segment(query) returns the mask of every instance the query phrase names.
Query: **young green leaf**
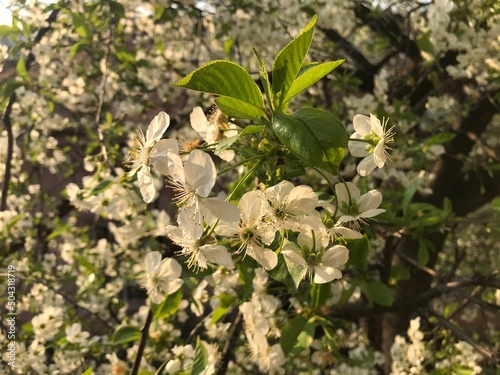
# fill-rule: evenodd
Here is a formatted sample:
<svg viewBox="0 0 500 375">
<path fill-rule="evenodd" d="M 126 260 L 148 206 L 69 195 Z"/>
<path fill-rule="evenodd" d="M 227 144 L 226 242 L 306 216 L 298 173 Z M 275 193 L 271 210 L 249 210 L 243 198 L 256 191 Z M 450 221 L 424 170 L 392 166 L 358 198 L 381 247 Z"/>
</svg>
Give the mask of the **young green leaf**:
<svg viewBox="0 0 500 375">
<path fill-rule="evenodd" d="M 183 295 L 181 290 L 179 290 L 165 298 L 163 302 L 157 305 L 152 303 L 151 307 L 154 314 L 154 319 L 161 319 L 172 315 L 176 313 L 179 307 Z"/>
<path fill-rule="evenodd" d="M 21 77 L 26 80 L 29 78 L 25 62 L 24 57 L 21 55 L 18 60 L 16 68 L 17 74 Z"/>
<path fill-rule="evenodd" d="M 216 60 L 206 64 L 187 75 L 187 76 L 176 82 L 173 85 L 193 90 L 234 98 L 251 104 L 259 108 L 263 108 L 263 97 L 257 85 L 252 78 L 244 68 L 237 64 L 226 60 Z"/>
<path fill-rule="evenodd" d="M 296 284 L 291 275 L 289 271 L 285 262 L 285 259 L 282 254 L 278 254 L 278 264 L 271 270 L 267 271 L 268 275 L 272 278 L 284 284 L 288 288 L 292 290 L 297 288 Z"/>
<path fill-rule="evenodd" d="M 139 327 L 130 325 L 125 325 L 118 327 L 113 336 L 113 344 L 119 344 L 126 343 L 132 341 L 138 341 L 141 336 L 141 332 Z"/>
<path fill-rule="evenodd" d="M 208 355 L 207 351 L 198 336 L 197 340 L 194 357 L 193 360 L 192 368 L 190 374 L 191 375 L 198 375 L 202 373 L 203 373 L 207 366 Z"/>
<path fill-rule="evenodd" d="M 307 268 L 301 265 L 289 260 L 289 259 L 285 257 L 284 259 L 288 270 L 296 288 L 298 288 L 300 283 L 304 278 L 306 274 L 307 270 Z"/>
<path fill-rule="evenodd" d="M 275 133 L 280 140 L 290 151 L 307 165 L 319 168 L 335 175 L 338 167 L 343 158 L 347 145 L 348 137 L 344 126 L 338 118 L 329 112 L 313 108 L 301 108 L 291 115 L 278 112 L 273 113 L 272 126 Z"/>
<path fill-rule="evenodd" d="M 270 104 L 273 109 L 273 94 L 269 77 L 265 63 L 261 55 L 253 48 L 252 48 L 254 53 L 257 58 L 259 64 L 260 70 L 259 68 L 259 73 L 264 90 Z"/>
<path fill-rule="evenodd" d="M 370 245 L 369 247 L 369 242 L 366 236 L 363 236 L 363 238 L 348 241 L 347 245 L 349 249 L 349 257 L 348 264 L 351 264 L 361 271 L 366 271 L 368 268 L 369 258 L 370 250 L 369 252 Z"/>
<path fill-rule="evenodd" d="M 366 296 L 370 302 L 374 302 L 380 305 L 385 306 L 391 306 L 393 303 L 393 295 L 390 288 L 385 284 L 379 281 L 371 281 L 361 286 L 362 291 Z"/>
<path fill-rule="evenodd" d="M 312 343 L 314 335 L 314 325 L 311 321 L 304 317 L 299 315 L 287 322 L 283 328 L 280 340 L 280 344 L 285 355 L 285 356 L 291 353 L 297 354 L 310 346 Z"/>
<path fill-rule="evenodd" d="M 242 119 L 250 119 L 258 121 L 265 121 L 268 117 L 266 112 L 260 107 L 254 105 L 246 101 L 226 96 L 222 96 L 215 99 L 215 102 L 221 111 L 229 117 L 232 117 Z"/>
<path fill-rule="evenodd" d="M 282 104 L 286 103 L 298 94 L 315 83 L 328 74 L 345 61 L 346 60 L 338 60 L 324 63 L 316 63 L 303 66 L 299 73 L 298 77 L 291 83 L 290 87 L 283 100 Z"/>
<path fill-rule="evenodd" d="M 275 59 L 272 68 L 272 87 L 274 95 L 275 108 L 280 108 L 292 83 L 298 75 L 310 46 L 314 31 L 314 28 L 317 18 L 316 14 L 307 26 L 303 29 L 301 33 L 279 52 Z"/>
</svg>

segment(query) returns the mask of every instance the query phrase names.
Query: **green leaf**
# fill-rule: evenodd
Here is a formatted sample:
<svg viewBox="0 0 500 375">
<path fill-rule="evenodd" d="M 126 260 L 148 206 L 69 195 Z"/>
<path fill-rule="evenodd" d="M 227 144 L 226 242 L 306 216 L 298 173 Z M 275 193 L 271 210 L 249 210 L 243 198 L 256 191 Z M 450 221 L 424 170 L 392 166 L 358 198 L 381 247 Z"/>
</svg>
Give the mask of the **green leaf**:
<svg viewBox="0 0 500 375">
<path fill-rule="evenodd" d="M 391 306 L 393 303 L 393 295 L 390 288 L 382 282 L 378 281 L 372 281 L 360 286 L 363 292 L 369 300 L 370 302 L 374 302 L 380 305 L 385 306 Z"/>
<path fill-rule="evenodd" d="M 183 87 L 189 89 L 234 98 L 252 104 L 257 107 L 263 108 L 263 97 L 257 85 L 245 69 L 236 63 L 224 60 L 214 60 L 195 70 L 180 80 L 174 83 L 175 86 Z"/>
<path fill-rule="evenodd" d="M 354 284 L 352 284 L 347 287 L 348 288 L 343 288 L 341 294 L 340 298 L 336 305 L 337 306 L 339 307 L 343 305 L 348 302 L 354 293 L 354 290 L 355 292 L 357 286 Z"/>
<path fill-rule="evenodd" d="M 407 210 L 410 203 L 414 195 L 423 182 L 421 178 L 415 178 L 417 179 L 413 179 L 403 195 L 403 199 L 401 205 L 401 206 L 403 213 L 404 218 L 406 218 L 407 214 Z"/>
<path fill-rule="evenodd" d="M 313 304 L 315 308 L 322 306 L 330 297 L 331 295 L 331 283 L 318 284 L 314 283 L 311 285 L 310 294 Z"/>
<path fill-rule="evenodd" d="M 110 1 L 109 5 L 110 7 L 111 12 L 114 16 L 115 22 L 116 22 L 121 19 L 124 18 L 125 14 L 125 10 L 124 6 L 117 1 Z"/>
<path fill-rule="evenodd" d="M 136 62 L 135 54 L 128 50 L 123 46 L 116 46 L 115 49 L 115 55 L 120 62 L 124 64 L 132 64 Z"/>
<path fill-rule="evenodd" d="M 308 339 L 308 335 L 312 339 L 314 335 L 314 326 L 312 323 L 308 323 L 308 319 L 304 317 L 299 315 L 287 322 L 283 328 L 282 333 L 280 339 L 280 344 L 285 355 L 286 356 L 292 352 L 293 349 L 294 353 L 298 349 L 302 350 L 309 346 L 312 341 Z M 299 336 L 304 332 L 306 333 L 301 337 L 299 343 Z"/>
<path fill-rule="evenodd" d="M 369 241 L 365 235 L 362 239 L 351 240 L 347 241 L 347 245 L 346 245 L 349 250 L 349 258 L 348 262 L 354 266 L 358 269 L 365 272 L 368 268 L 369 258 Z"/>
<path fill-rule="evenodd" d="M 12 26 L 4 25 L 0 25 L 0 38 L 2 38 L 8 35 L 13 29 L 13 27 Z"/>
<path fill-rule="evenodd" d="M 226 96 L 222 96 L 215 99 L 215 102 L 221 111 L 229 117 L 232 117 L 242 119 L 250 119 L 258 121 L 264 121 L 268 118 L 267 114 L 264 109 L 242 100 Z"/>
<path fill-rule="evenodd" d="M 253 292 L 253 280 L 255 276 L 255 273 L 250 269 L 244 265 L 243 264 L 242 265 L 243 261 L 238 268 L 239 270 L 239 278 L 244 287 L 241 297 L 241 301 L 245 301 L 249 298 L 250 298 Z M 249 258 L 251 257 L 247 257 L 245 258 Z"/>
<path fill-rule="evenodd" d="M 90 44 L 87 40 L 80 40 L 71 47 L 70 52 L 70 56 L 71 58 L 75 57 L 76 54 L 83 50 L 87 48 Z"/>
<path fill-rule="evenodd" d="M 138 341 L 141 336 L 141 331 L 139 327 L 130 325 L 124 325 L 118 327 L 113 336 L 113 344 L 121 344 L 133 341 Z"/>
<path fill-rule="evenodd" d="M 345 61 L 346 60 L 337 60 L 333 61 L 324 63 L 316 63 L 303 66 L 298 76 L 292 83 L 282 103 L 286 103 L 298 94 L 315 83 L 328 74 Z"/>
<path fill-rule="evenodd" d="M 429 146 L 433 145 L 442 144 L 447 142 L 455 138 L 456 134 L 454 133 L 444 132 L 435 135 L 429 138 L 425 141 L 425 146 Z"/>
<path fill-rule="evenodd" d="M 29 78 L 27 70 L 25 63 L 24 57 L 21 55 L 18 60 L 16 68 L 17 74 L 21 77 L 26 80 L 30 79 Z"/>
<path fill-rule="evenodd" d="M 429 257 L 429 251 L 427 245 L 427 241 L 422 239 L 419 243 L 418 253 L 417 257 L 418 259 L 418 263 L 420 267 L 424 266 L 428 263 Z"/>
<path fill-rule="evenodd" d="M 280 108 L 284 104 L 284 100 L 292 83 L 298 75 L 311 44 L 314 31 L 314 26 L 318 17 L 315 15 L 307 26 L 302 30 L 300 34 L 279 52 L 274 61 L 272 68 L 272 87 L 274 95 L 275 107 Z"/>
<path fill-rule="evenodd" d="M 458 306 L 459 305 L 455 302 L 452 303 L 448 304 L 447 304 L 444 309 L 443 313 L 443 317 L 447 319 L 451 317 L 456 310 Z"/>
<path fill-rule="evenodd" d="M 391 285 L 395 285 L 398 281 L 403 280 L 407 280 L 411 278 L 410 272 L 407 267 L 404 266 L 400 264 L 396 264 L 392 266 L 390 271 Z"/>
<path fill-rule="evenodd" d="M 197 341 L 195 349 L 195 352 L 193 360 L 192 369 L 190 373 L 190 375 L 198 375 L 202 373 L 206 368 L 208 356 L 208 354 L 204 346 L 199 338 L 200 337 L 197 337 Z"/>
<path fill-rule="evenodd" d="M 239 133 L 239 137 L 263 132 L 265 129 L 265 125 L 248 125 Z"/>
<path fill-rule="evenodd" d="M 311 318 L 307 323 L 302 331 L 297 338 L 297 341 L 293 348 L 291 352 L 292 355 L 297 355 L 304 351 L 304 350 L 309 348 L 312 344 L 314 339 L 315 330 L 315 326 Z"/>
<path fill-rule="evenodd" d="M 301 108 L 295 112 L 291 116 L 280 112 L 273 113 L 272 127 L 276 135 L 285 146 L 296 156 L 301 160 L 308 165 L 322 169 L 336 175 L 337 169 L 343 158 L 347 144 L 348 137 L 345 128 L 338 118 L 330 113 L 319 109 L 311 108 Z"/>
<path fill-rule="evenodd" d="M 274 109 L 273 106 L 274 105 L 273 100 L 273 94 L 269 77 L 265 63 L 262 57 L 257 51 L 256 49 L 252 48 L 252 49 L 254 53 L 257 58 L 259 65 L 259 74 L 261 81 L 262 85 L 264 88 L 265 93 L 272 108 Z"/>
<path fill-rule="evenodd" d="M 300 283 L 304 278 L 306 274 L 308 268 L 289 260 L 288 258 L 284 257 L 285 263 L 293 282 L 296 290 L 299 287 Z"/>
<path fill-rule="evenodd" d="M 12 79 L 5 80 L 1 85 L 1 92 L 3 97 L 6 98 L 10 97 L 15 91 L 18 88 L 25 85 L 26 83 L 12 78 Z"/>
<path fill-rule="evenodd" d="M 96 195 L 107 189 L 108 187 L 114 183 L 113 181 L 109 180 L 105 180 L 101 182 L 95 187 L 94 187 L 90 193 L 91 197 L 93 195 Z"/>
<path fill-rule="evenodd" d="M 223 48 L 224 52 L 226 55 L 230 55 L 231 53 L 231 51 L 235 41 L 234 40 L 233 38 L 229 38 L 224 42 L 224 46 Z"/>
<path fill-rule="evenodd" d="M 286 264 L 285 259 L 282 254 L 278 254 L 278 264 L 271 270 L 266 271 L 270 277 L 282 283 L 289 289 L 296 289 L 296 284 L 289 272 Z"/>
<path fill-rule="evenodd" d="M 500 197 L 498 197 L 494 199 L 493 200 L 490 204 L 490 208 L 494 209 L 495 210 L 500 210 Z"/>
<path fill-rule="evenodd" d="M 431 33 L 429 32 L 416 39 L 416 42 L 417 46 L 420 50 L 420 51 L 432 54 L 434 53 L 434 47 L 430 40 Z"/>
<path fill-rule="evenodd" d="M 236 298 L 237 297 L 226 294 L 222 294 L 222 295 L 215 297 L 220 299 L 220 302 L 218 307 L 213 311 L 211 319 L 211 324 L 215 323 L 223 317 L 230 308 L 236 299 Z"/>
<path fill-rule="evenodd" d="M 75 31 L 79 36 L 83 38 L 87 38 L 91 35 L 91 31 L 87 21 L 81 14 L 77 13 L 71 13 L 73 23 L 75 30 Z"/>
<path fill-rule="evenodd" d="M 154 314 L 154 319 L 160 319 L 165 318 L 172 315 L 176 313 L 179 307 L 183 295 L 181 289 L 172 294 L 167 296 L 163 302 L 157 305 L 153 303 L 151 304 L 151 308 Z"/>
</svg>

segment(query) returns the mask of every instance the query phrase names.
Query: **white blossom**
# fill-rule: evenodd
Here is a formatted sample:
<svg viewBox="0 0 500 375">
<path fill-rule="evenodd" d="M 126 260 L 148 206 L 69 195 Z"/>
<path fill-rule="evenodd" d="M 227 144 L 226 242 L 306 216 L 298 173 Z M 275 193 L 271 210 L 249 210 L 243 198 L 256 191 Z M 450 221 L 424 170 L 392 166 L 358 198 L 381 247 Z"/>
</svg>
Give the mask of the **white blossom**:
<svg viewBox="0 0 500 375">
<path fill-rule="evenodd" d="M 353 125 L 355 130 L 348 143 L 349 150 L 354 157 L 365 157 L 358 165 L 357 170 L 360 176 L 365 176 L 371 173 L 376 167 L 383 168 L 388 156 L 387 149 L 387 144 L 393 142 L 394 128 L 386 129 L 388 120 L 381 123 L 379 119 L 371 113 L 369 117 L 359 114 L 354 116 Z"/>
</svg>

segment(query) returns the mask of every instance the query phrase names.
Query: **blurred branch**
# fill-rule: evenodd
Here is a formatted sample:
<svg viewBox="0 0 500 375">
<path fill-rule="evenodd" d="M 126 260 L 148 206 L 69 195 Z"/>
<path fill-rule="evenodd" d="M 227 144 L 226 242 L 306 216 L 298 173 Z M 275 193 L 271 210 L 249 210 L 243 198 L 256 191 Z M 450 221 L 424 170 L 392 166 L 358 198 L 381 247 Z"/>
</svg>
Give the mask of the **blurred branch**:
<svg viewBox="0 0 500 375">
<path fill-rule="evenodd" d="M 104 104 L 105 97 L 106 91 L 106 87 L 108 76 L 108 66 L 109 60 L 111 53 L 111 46 L 113 42 L 113 29 L 115 26 L 112 21 L 112 14 L 110 6 L 108 2 L 108 6 L 110 14 L 110 22 L 108 31 L 109 33 L 106 43 L 105 53 L 104 60 L 104 69 L 101 81 L 101 89 L 99 93 L 98 105 L 95 117 L 95 122 L 98 136 L 101 146 L 101 151 L 105 162 L 109 165 L 111 172 L 112 176 L 117 176 L 117 172 L 109 159 L 106 147 L 104 141 L 104 137 L 101 126 L 101 116 Z"/>
<path fill-rule="evenodd" d="M 0 211 L 3 211 L 7 209 L 7 198 L 11 176 L 12 162 L 14 143 L 14 139 L 12 129 L 11 116 L 12 108 L 17 99 L 17 95 L 14 91 L 10 97 L 2 118 L 7 134 L 7 146 L 5 167 L 5 171 L 2 189 L 2 194 L 0 204 Z M 33 46 L 39 43 L 44 35 L 52 28 L 52 24 L 56 19 L 59 13 L 59 9 L 54 9 L 47 20 L 48 25 L 45 27 L 39 30 L 33 42 Z M 29 71 L 32 64 L 35 58 L 34 54 L 30 52 L 25 60 L 26 71 Z"/>
<path fill-rule="evenodd" d="M 364 25 L 368 26 L 373 32 L 385 35 L 390 41 L 392 45 L 396 47 L 397 51 L 404 54 L 413 60 L 418 61 L 422 60 L 421 54 L 416 42 L 412 39 L 404 32 L 397 19 L 397 16 L 388 11 L 378 14 L 373 10 L 361 3 L 354 8 L 355 16 L 360 19 Z"/>
<path fill-rule="evenodd" d="M 228 365 L 230 360 L 234 353 L 233 350 L 235 346 L 236 340 L 241 329 L 243 325 L 242 315 L 237 306 L 233 311 L 230 320 L 231 325 L 231 329 L 229 333 L 229 337 L 226 343 L 222 352 L 221 359 L 217 368 L 216 375 L 221 375 L 226 374 Z"/>
<path fill-rule="evenodd" d="M 378 314 L 390 312 L 396 312 L 421 307 L 425 307 L 428 302 L 436 298 L 449 293 L 455 292 L 463 288 L 473 286 L 500 288 L 500 279 L 497 273 L 487 276 L 479 274 L 475 274 L 449 283 L 440 284 L 429 290 L 418 295 L 407 295 L 406 298 L 397 300 L 392 306 L 382 306 L 378 305 L 368 306 L 365 301 L 359 301 L 347 304 L 338 309 L 331 312 L 331 316 L 338 317 L 352 321 L 374 314 Z"/>
<path fill-rule="evenodd" d="M 147 340 L 149 336 L 149 329 L 151 324 L 153 320 L 153 313 L 151 309 L 149 309 L 147 317 L 145 322 L 141 330 L 141 336 L 137 351 L 136 359 L 135 359 L 132 370 L 130 375 L 137 375 L 139 372 L 139 370 L 142 359 L 146 345 Z"/>
<path fill-rule="evenodd" d="M 489 359 L 492 359 L 493 355 L 490 351 L 475 341 L 463 330 L 459 327 L 452 323 L 447 319 L 442 316 L 430 307 L 429 308 L 429 312 L 438 319 L 440 325 L 452 331 L 454 335 L 470 344 L 475 350 L 481 353 L 481 354 Z"/>
</svg>

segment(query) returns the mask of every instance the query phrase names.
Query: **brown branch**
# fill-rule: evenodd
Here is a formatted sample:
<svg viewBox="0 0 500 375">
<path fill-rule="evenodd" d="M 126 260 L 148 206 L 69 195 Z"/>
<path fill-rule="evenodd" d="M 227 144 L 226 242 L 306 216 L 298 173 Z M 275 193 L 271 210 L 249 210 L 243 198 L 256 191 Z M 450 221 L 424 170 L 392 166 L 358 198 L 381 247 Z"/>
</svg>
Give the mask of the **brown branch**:
<svg viewBox="0 0 500 375">
<path fill-rule="evenodd" d="M 7 147 L 6 154 L 5 171 L 0 204 L 0 211 L 3 211 L 7 209 L 7 198 L 11 176 L 12 163 L 14 143 L 14 138 L 13 136 L 11 118 L 12 108 L 17 99 L 17 95 L 14 91 L 10 97 L 2 118 L 7 134 Z M 45 27 L 39 30 L 34 40 L 33 46 L 39 43 L 45 34 L 52 28 L 52 24 L 56 19 L 59 13 L 60 9 L 54 9 L 47 20 L 48 25 Z M 27 57 L 25 63 L 26 70 L 29 71 L 35 58 L 34 54 L 30 52 Z"/>
<path fill-rule="evenodd" d="M 145 322 L 141 330 L 141 336 L 137 351 L 137 355 L 133 365 L 133 367 L 130 375 L 137 375 L 139 371 L 140 366 L 146 345 L 147 340 L 149 336 L 149 328 L 153 320 L 153 313 L 150 308 Z"/>
<path fill-rule="evenodd" d="M 242 315 L 240 311 L 235 307 L 231 320 L 231 324 L 232 324 L 229 338 L 225 344 L 219 364 L 217 370 L 216 375 L 222 375 L 226 374 L 228 365 L 230 360 L 232 356 L 238 334 L 241 330 L 243 324 Z"/>
<path fill-rule="evenodd" d="M 489 359 L 492 359 L 493 355 L 490 351 L 475 341 L 463 330 L 445 318 L 429 307 L 429 312 L 438 319 L 440 325 L 452 331 L 454 335 L 470 344 L 475 350 L 481 353 L 481 354 Z"/>
</svg>

